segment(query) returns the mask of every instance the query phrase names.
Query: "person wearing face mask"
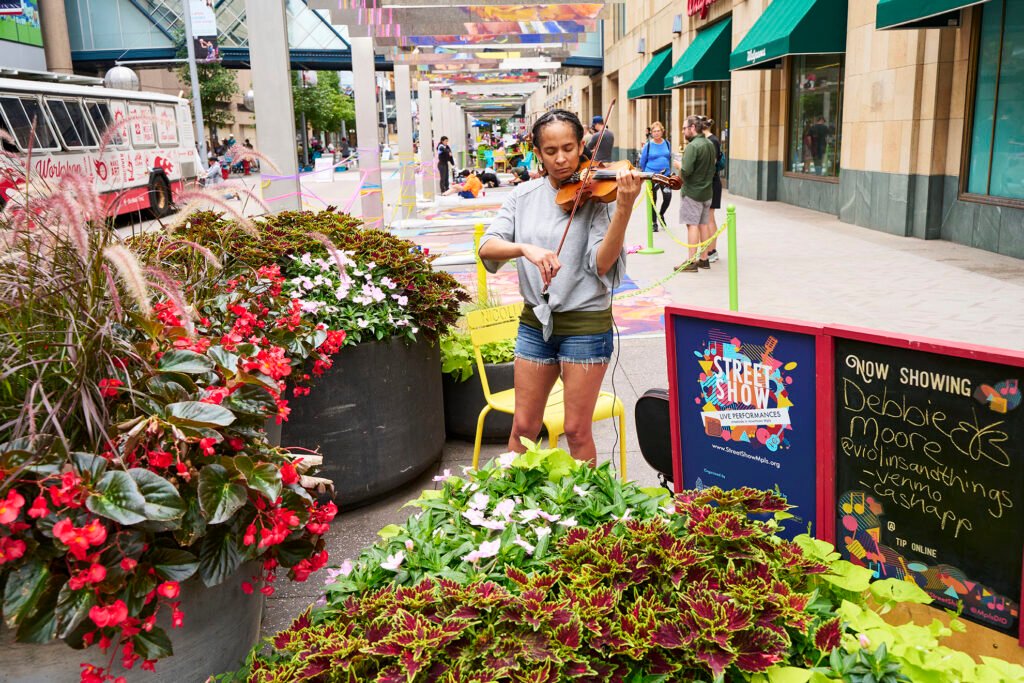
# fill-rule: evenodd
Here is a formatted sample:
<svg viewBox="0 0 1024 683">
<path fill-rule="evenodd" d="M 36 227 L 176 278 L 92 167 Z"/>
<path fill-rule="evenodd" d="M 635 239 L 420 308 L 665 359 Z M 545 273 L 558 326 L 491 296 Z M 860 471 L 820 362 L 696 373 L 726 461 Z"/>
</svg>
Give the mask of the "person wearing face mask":
<svg viewBox="0 0 1024 683">
<path fill-rule="evenodd" d="M 564 110 L 553 110 L 538 119 L 531 134 L 536 155 L 547 175 L 516 185 L 482 238 L 478 253 L 485 267 L 493 273 L 507 261 L 516 258 L 524 304 L 515 351 L 515 410 L 508 448 L 519 453 L 525 450 L 519 438 L 537 439 L 549 393 L 560 376 L 564 384 L 566 436 L 572 456 L 596 464 L 596 449 L 592 432 L 593 413 L 613 349 L 611 295 L 625 273 L 624 233 L 643 182 L 634 170 L 622 170 L 617 173 L 617 202 L 582 201 L 566 233 L 568 214 L 555 202 L 559 188 L 580 168 L 585 130 L 576 115 Z M 556 253 L 564 232 L 566 238 L 560 253 Z"/>
</svg>

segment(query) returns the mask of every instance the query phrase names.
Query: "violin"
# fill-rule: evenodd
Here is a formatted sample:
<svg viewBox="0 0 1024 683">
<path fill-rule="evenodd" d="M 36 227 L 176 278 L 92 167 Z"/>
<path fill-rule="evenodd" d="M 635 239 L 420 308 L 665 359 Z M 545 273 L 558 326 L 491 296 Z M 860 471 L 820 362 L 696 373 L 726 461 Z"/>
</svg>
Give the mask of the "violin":
<svg viewBox="0 0 1024 683">
<path fill-rule="evenodd" d="M 590 199 L 603 203 L 609 203 L 616 200 L 617 192 L 617 174 L 619 170 L 630 170 L 634 168 L 628 160 L 612 162 L 597 162 L 596 166 L 591 160 L 584 160 L 575 172 L 560 185 L 555 201 L 562 209 L 568 212 L 572 211 L 585 181 L 589 182 L 586 188 Z M 654 184 L 666 186 L 674 190 L 680 189 L 682 185 L 681 178 L 673 175 L 667 176 L 655 173 L 638 173 L 640 179 L 651 180 Z"/>
</svg>

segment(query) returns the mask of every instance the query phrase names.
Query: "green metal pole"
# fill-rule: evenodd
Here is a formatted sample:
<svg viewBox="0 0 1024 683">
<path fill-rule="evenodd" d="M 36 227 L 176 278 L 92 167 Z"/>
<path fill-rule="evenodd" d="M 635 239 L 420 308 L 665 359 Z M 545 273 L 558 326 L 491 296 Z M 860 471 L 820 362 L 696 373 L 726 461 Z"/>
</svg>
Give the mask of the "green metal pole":
<svg viewBox="0 0 1024 683">
<path fill-rule="evenodd" d="M 738 280 L 738 262 L 737 247 L 736 224 L 736 213 L 735 206 L 730 204 L 727 208 L 728 265 L 729 283 L 729 291 L 730 311 L 739 311 Z"/>
<path fill-rule="evenodd" d="M 646 198 L 645 202 L 647 209 L 647 247 L 637 253 L 651 255 L 664 253 L 664 250 L 654 246 L 653 230 L 654 226 L 654 216 L 655 208 L 653 202 L 653 195 L 651 188 L 650 181 L 645 181 Z"/>
</svg>

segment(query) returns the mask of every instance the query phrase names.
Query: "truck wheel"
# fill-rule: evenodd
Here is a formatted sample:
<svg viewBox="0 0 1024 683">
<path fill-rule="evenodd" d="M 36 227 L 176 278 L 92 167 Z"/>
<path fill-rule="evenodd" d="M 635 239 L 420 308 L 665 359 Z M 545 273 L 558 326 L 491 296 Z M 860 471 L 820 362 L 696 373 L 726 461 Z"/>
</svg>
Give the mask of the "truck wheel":
<svg viewBox="0 0 1024 683">
<path fill-rule="evenodd" d="M 156 177 L 151 182 L 149 190 L 150 210 L 151 215 L 155 218 L 161 218 L 171 213 L 172 199 L 171 191 L 166 179 L 162 177 Z"/>
</svg>

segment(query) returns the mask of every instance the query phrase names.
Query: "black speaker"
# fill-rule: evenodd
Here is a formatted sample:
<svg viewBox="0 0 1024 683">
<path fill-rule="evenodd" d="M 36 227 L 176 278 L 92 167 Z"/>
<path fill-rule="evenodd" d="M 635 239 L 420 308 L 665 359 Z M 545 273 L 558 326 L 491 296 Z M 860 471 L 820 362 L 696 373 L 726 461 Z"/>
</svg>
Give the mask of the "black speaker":
<svg viewBox="0 0 1024 683">
<path fill-rule="evenodd" d="M 672 451 L 670 421 L 669 394 L 667 389 L 649 389 L 637 401 L 635 407 L 635 421 L 641 453 L 649 466 L 659 473 L 659 479 L 667 488 L 672 482 L 673 471 L 672 464 Z"/>
</svg>

